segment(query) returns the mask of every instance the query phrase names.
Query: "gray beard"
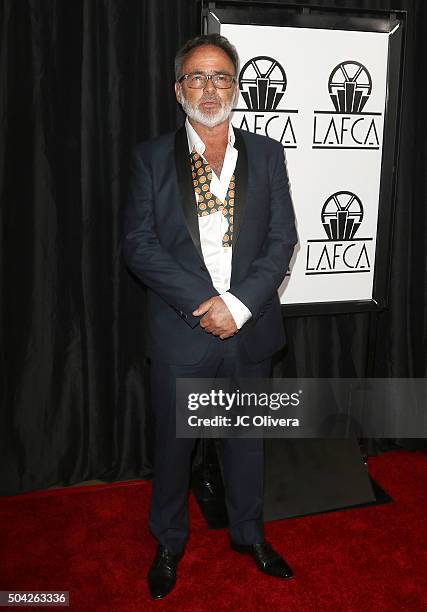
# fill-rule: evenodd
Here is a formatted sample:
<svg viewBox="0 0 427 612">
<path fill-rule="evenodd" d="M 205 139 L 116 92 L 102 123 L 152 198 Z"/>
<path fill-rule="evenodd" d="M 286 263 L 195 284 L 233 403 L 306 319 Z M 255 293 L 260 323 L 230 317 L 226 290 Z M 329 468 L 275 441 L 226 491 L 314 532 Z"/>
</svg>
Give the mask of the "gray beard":
<svg viewBox="0 0 427 612">
<path fill-rule="evenodd" d="M 222 105 L 220 110 L 214 114 L 204 114 L 199 108 L 188 101 L 181 92 L 181 104 L 184 111 L 189 118 L 207 127 L 212 128 L 224 122 L 231 115 L 236 96 L 227 104 Z"/>
</svg>

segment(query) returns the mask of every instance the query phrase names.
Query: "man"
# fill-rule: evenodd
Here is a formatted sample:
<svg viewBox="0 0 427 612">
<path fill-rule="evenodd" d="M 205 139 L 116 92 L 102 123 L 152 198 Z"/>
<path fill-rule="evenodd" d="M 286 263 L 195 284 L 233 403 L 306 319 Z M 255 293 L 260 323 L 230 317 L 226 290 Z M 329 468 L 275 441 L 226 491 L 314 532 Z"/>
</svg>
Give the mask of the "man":
<svg viewBox="0 0 427 612">
<path fill-rule="evenodd" d="M 147 286 L 147 351 L 151 364 L 151 392 L 155 423 L 154 473 L 149 525 L 159 544 L 148 578 L 151 597 L 164 597 L 175 585 L 177 564 L 182 556 L 188 535 L 187 498 L 194 440 L 175 438 L 175 378 L 210 377 L 266 377 L 270 375 L 271 356 L 283 346 L 285 339 L 277 290 L 285 275 L 297 239 L 282 146 L 276 141 L 233 128 L 230 123 L 230 114 L 237 100 L 239 60 L 234 46 L 217 33 L 189 40 L 175 57 L 176 97 L 187 116 L 185 125 L 176 132 L 136 146 L 133 153 L 130 190 L 126 216 L 124 250 L 128 266 Z M 292 577 L 292 570 L 264 539 L 262 518 L 263 496 L 263 439 L 223 439 L 224 476 L 231 546 L 237 552 L 249 554 L 262 572 L 283 578 Z"/>
</svg>

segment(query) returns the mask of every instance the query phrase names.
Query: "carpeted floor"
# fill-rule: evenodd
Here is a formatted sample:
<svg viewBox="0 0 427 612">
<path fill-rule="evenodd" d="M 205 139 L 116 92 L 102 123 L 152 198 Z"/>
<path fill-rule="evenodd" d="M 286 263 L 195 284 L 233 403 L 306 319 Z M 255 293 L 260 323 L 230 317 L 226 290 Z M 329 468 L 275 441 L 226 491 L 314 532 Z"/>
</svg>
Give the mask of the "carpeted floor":
<svg viewBox="0 0 427 612">
<path fill-rule="evenodd" d="M 80 611 L 108 611 L 183 610 L 187 611 L 256 610 L 296 612 L 323 611 L 379 612 L 404 610 L 415 612 L 427 610 L 427 454 L 398 451 L 384 454 L 369 460 L 370 473 L 394 499 L 394 503 L 275 522 L 266 525 L 266 535 L 292 566 L 297 577 L 286 583 L 257 572 L 250 558 L 238 555 L 229 549 L 227 531 L 209 531 L 194 500 L 190 498 L 191 535 L 185 556 L 180 564 L 177 586 L 167 599 L 155 602 L 149 599 L 145 576 L 155 550 L 155 542 L 147 530 L 146 521 L 151 484 L 143 481 L 52 490 L 0 499 L 0 590 L 70 590 L 70 609 Z"/>
</svg>

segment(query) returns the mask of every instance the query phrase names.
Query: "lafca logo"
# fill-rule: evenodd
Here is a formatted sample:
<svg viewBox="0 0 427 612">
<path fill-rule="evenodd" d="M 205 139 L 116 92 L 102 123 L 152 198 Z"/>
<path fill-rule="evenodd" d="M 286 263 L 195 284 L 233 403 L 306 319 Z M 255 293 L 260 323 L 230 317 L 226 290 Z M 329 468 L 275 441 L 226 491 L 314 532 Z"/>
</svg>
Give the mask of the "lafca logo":
<svg viewBox="0 0 427 612">
<path fill-rule="evenodd" d="M 357 62 L 342 62 L 333 70 L 330 76 L 328 86 L 330 96 L 335 108 L 338 113 L 361 113 L 372 91 L 372 82 L 371 77 L 367 69 L 361 64 Z"/>
<path fill-rule="evenodd" d="M 338 191 L 327 199 L 322 208 L 320 218 L 327 238 L 312 239 L 307 241 L 306 270 L 305 275 L 321 274 L 370 272 L 373 259 L 373 238 L 367 238 L 355 237 L 362 223 L 364 215 L 363 205 L 357 195 L 349 191 Z"/>
<path fill-rule="evenodd" d="M 264 56 L 260 56 L 251 59 L 244 65 L 240 73 L 239 80 L 239 87 L 243 98 L 246 104 L 248 109 L 256 111 L 272 111 L 276 109 L 285 92 L 287 84 L 286 74 L 283 68 L 277 61 L 270 57 Z"/>
<path fill-rule="evenodd" d="M 365 110 L 373 89 L 371 74 L 366 67 L 357 61 L 350 60 L 341 62 L 331 72 L 328 83 L 328 92 L 335 111 L 319 110 L 314 112 L 313 139 L 312 148 L 317 149 L 331 148 L 348 149 L 380 149 L 379 135 L 382 129 L 381 112 L 369 112 Z"/>
<path fill-rule="evenodd" d="M 239 77 L 239 86 L 242 98 L 247 108 L 234 108 L 234 118 L 233 123 L 238 127 L 254 133 L 260 133 L 279 140 L 285 148 L 297 148 L 297 142 L 292 117 L 299 112 L 295 110 L 282 109 L 283 98 L 287 87 L 287 78 L 283 66 L 274 58 L 267 56 L 256 56 L 247 61 L 241 69 Z"/>
</svg>

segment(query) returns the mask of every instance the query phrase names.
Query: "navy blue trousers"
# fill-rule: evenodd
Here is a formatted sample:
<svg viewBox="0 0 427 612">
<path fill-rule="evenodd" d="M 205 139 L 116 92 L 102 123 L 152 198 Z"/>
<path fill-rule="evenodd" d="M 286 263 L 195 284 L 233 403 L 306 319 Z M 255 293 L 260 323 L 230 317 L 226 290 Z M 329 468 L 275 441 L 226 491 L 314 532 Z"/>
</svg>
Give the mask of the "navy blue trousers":
<svg viewBox="0 0 427 612">
<path fill-rule="evenodd" d="M 241 356 L 237 336 L 223 341 L 217 339 L 199 363 L 188 365 L 175 365 L 152 360 L 150 372 L 152 405 L 155 432 L 154 467 L 149 523 L 150 530 L 158 541 L 176 554 L 182 552 L 189 535 L 187 500 L 191 474 L 191 456 L 196 440 L 176 438 L 176 378 L 226 378 L 230 377 L 251 378 L 269 377 L 271 368 L 271 358 L 257 364 L 246 363 Z M 264 439 L 223 438 L 223 461 L 225 494 L 229 523 L 230 539 L 239 544 L 253 544 L 263 540 L 264 444 Z"/>
</svg>

